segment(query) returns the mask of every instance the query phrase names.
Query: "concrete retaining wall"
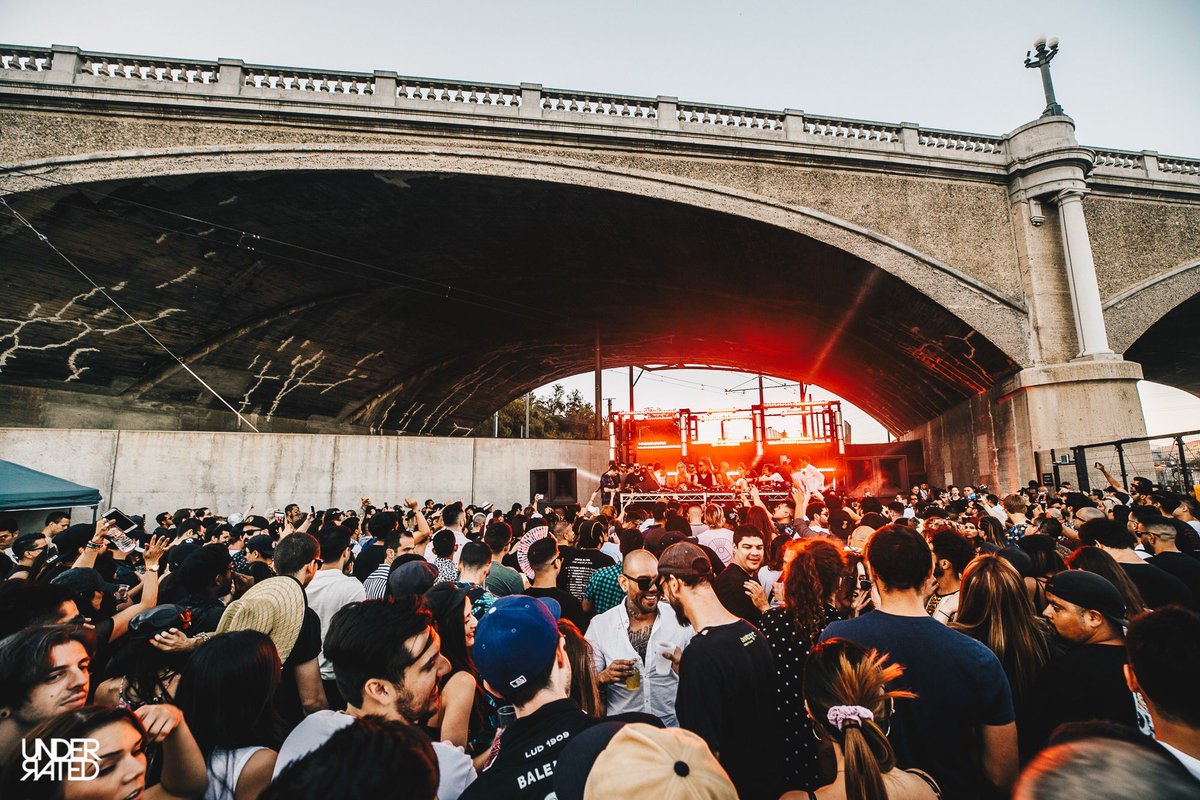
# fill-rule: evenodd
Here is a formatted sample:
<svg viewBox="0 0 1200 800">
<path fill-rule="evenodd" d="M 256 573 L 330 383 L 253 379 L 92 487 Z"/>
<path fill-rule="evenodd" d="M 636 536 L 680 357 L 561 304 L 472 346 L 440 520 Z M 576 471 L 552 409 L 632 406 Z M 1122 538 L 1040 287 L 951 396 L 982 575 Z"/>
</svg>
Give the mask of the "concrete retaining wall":
<svg viewBox="0 0 1200 800">
<path fill-rule="evenodd" d="M 407 497 L 493 502 L 499 507 L 529 501 L 529 470 L 577 468 L 580 499 L 587 501 L 607 463 L 606 441 L 537 440 L 335 435 L 227 433 L 164 431 L 0 428 L 0 458 L 99 489 L 105 505 L 115 505 L 128 513 L 150 515 L 180 507 L 206 506 L 224 514 L 244 510 L 251 502 L 260 514 L 294 501 L 303 506 L 357 508 L 361 497 L 396 503 Z M 83 521 L 86 516 L 75 510 L 73 521 Z"/>
</svg>

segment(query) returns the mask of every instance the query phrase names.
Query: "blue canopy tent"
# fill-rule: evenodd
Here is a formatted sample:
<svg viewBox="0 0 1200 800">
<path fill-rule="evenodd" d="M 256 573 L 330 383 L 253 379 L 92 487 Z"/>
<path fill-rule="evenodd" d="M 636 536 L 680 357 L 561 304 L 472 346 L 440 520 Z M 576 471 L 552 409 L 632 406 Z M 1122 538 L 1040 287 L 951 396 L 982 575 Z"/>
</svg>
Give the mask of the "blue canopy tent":
<svg viewBox="0 0 1200 800">
<path fill-rule="evenodd" d="M 99 490 L 88 487 L 7 461 L 0 460 L 0 512 L 11 511 L 35 511 L 84 506 L 93 508 L 93 517 L 101 498 Z"/>
</svg>

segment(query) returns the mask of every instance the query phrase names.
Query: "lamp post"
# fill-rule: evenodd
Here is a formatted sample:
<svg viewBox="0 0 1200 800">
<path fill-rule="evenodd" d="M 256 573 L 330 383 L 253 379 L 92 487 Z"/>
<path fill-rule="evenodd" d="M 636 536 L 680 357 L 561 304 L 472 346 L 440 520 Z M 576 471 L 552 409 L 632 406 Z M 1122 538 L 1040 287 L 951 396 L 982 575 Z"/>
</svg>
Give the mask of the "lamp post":
<svg viewBox="0 0 1200 800">
<path fill-rule="evenodd" d="M 1040 70 L 1047 105 L 1042 116 L 1065 115 L 1064 110 L 1056 101 L 1049 68 L 1050 62 L 1058 52 L 1059 42 L 1056 36 L 1048 39 L 1044 36 L 1039 36 L 1033 43 L 1034 50 L 1037 54 L 1036 58 L 1032 57 L 1032 51 L 1028 51 L 1024 64 L 1026 68 L 1036 68 Z"/>
</svg>

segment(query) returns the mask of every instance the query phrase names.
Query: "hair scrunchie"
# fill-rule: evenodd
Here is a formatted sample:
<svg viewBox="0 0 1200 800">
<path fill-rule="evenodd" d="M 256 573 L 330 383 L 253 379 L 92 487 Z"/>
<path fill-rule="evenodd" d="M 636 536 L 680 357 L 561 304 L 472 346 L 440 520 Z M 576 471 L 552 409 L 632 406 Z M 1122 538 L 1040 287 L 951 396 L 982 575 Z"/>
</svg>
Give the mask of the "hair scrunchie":
<svg viewBox="0 0 1200 800">
<path fill-rule="evenodd" d="M 847 725 L 861 727 L 864 720 L 874 720 L 874 714 L 867 708 L 855 705 L 832 706 L 827 713 L 828 722 L 839 731 L 843 731 Z"/>
</svg>

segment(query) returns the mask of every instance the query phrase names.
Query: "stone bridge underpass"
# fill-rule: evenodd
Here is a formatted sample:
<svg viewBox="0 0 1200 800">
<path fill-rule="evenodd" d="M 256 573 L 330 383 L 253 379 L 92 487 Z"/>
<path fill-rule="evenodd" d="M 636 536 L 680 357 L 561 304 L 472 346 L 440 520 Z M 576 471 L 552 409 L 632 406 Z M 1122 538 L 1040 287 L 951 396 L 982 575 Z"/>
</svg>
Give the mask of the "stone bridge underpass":
<svg viewBox="0 0 1200 800">
<path fill-rule="evenodd" d="M 21 215 L 262 431 L 462 435 L 511 399 L 549 381 L 592 369 L 597 328 L 603 367 L 686 362 L 757 371 L 818 384 L 860 406 L 900 437 L 922 439 L 929 475 L 1007 486 L 1034 474 L 1034 453 L 1145 433 L 1135 382 L 1142 377 L 1200 393 L 1200 160 L 1080 146 L 1067 116 L 1044 116 L 999 137 L 814 115 L 590 92 L 256 65 L 82 52 L 75 47 L 0 46 L 0 195 L 10 208 L 0 207 L 0 426 L 237 431 L 240 422 L 15 216 Z"/>
</svg>

